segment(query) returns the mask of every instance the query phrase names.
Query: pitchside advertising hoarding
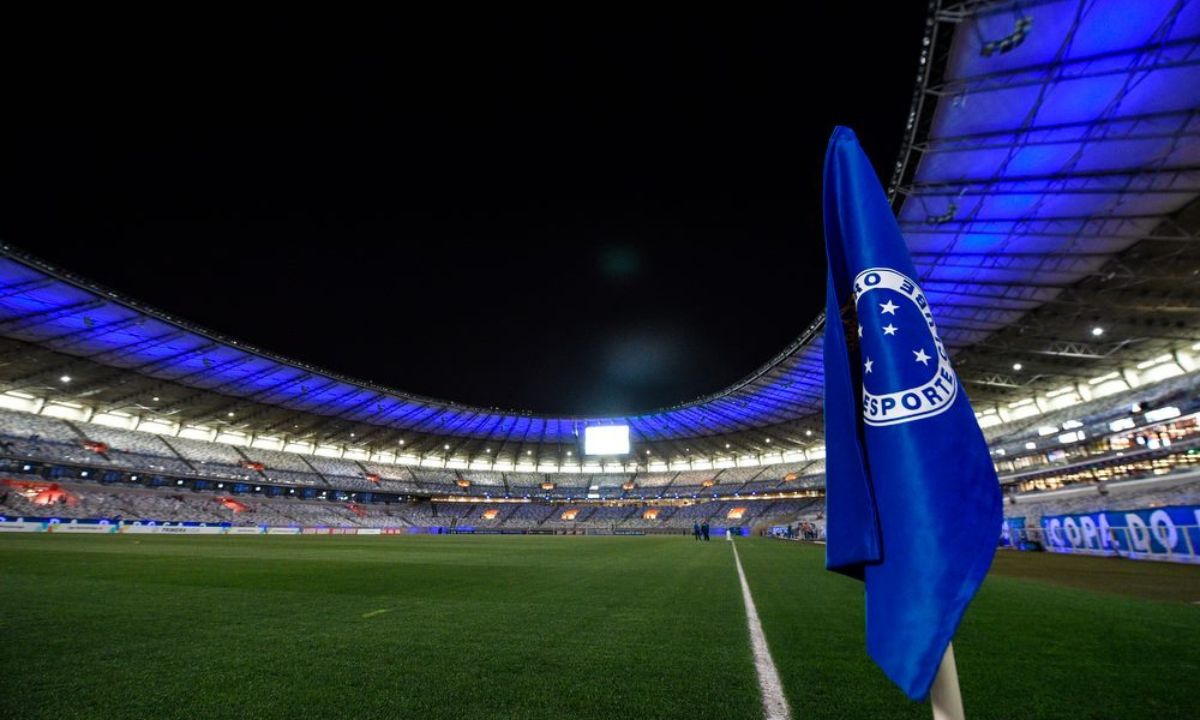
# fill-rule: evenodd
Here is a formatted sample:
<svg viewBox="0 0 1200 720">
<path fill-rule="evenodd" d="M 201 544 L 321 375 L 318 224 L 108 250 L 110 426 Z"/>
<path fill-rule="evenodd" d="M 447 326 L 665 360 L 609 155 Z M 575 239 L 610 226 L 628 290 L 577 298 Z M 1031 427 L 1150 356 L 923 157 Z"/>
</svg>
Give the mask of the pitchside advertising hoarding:
<svg viewBox="0 0 1200 720">
<path fill-rule="evenodd" d="M 1200 504 L 1117 511 L 1107 511 L 1041 517 L 1041 525 L 1046 549 L 1055 552 L 1100 554 L 1185 562 L 1200 563 Z"/>
<path fill-rule="evenodd" d="M 0 515 L 0 532 L 34 532 L 100 534 L 115 534 L 215 535 L 238 534 L 264 534 L 268 530 L 262 526 L 242 527 L 232 527 L 227 524 L 213 524 L 193 522 L 127 521 L 104 519 L 69 519 L 49 517 L 14 517 Z M 299 528 L 279 528 L 284 532 L 291 534 L 299 533 Z"/>
<path fill-rule="evenodd" d="M 1016 547 L 1023 550 L 1022 541 L 1025 536 L 1026 520 L 1023 516 L 1016 518 L 1004 518 L 1002 524 L 1001 529 L 1000 546 L 1005 547 Z"/>
<path fill-rule="evenodd" d="M 0 532 L 44 532 L 67 533 L 102 534 L 116 533 L 119 529 L 119 524 L 106 519 L 65 520 L 58 518 L 41 518 L 27 517 L 19 518 L 0 515 Z"/>
</svg>

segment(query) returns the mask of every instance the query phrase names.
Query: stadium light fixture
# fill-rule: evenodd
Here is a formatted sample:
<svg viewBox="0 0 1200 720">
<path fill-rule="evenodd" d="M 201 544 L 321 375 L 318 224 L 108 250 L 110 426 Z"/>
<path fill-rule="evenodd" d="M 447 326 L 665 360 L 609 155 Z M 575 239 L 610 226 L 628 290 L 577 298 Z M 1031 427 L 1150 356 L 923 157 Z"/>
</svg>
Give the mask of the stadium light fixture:
<svg viewBox="0 0 1200 720">
<path fill-rule="evenodd" d="M 1013 370 L 1018 372 L 1022 370 L 1023 366 L 1021 363 L 1017 362 L 1012 365 Z"/>
<path fill-rule="evenodd" d="M 725 448 L 728 449 L 731 447 L 730 443 L 725 443 Z"/>
<path fill-rule="evenodd" d="M 235 414 L 232 410 L 227 413 L 227 417 L 231 417 L 231 418 L 235 416 Z"/>
<path fill-rule="evenodd" d="M 1046 394 L 1046 398 L 1054 398 L 1075 392 L 1074 386 L 1066 386 L 1050 392 Z"/>
<path fill-rule="evenodd" d="M 405 443 L 404 439 L 401 439 L 398 441 L 399 445 L 404 445 Z"/>
<path fill-rule="evenodd" d="M 1173 358 L 1172 354 L 1168 353 L 1152 359 L 1141 362 L 1136 365 L 1136 369 L 1141 370 L 1148 369 L 1156 365 L 1171 362 Z"/>
<path fill-rule="evenodd" d="M 813 433 L 811 430 L 806 430 L 805 432 L 805 436 L 807 437 L 811 437 Z"/>
<path fill-rule="evenodd" d="M 450 448 L 449 444 L 444 444 L 444 450 L 449 450 Z"/>
<path fill-rule="evenodd" d="M 768 444 L 771 443 L 771 439 L 770 438 L 766 438 L 764 442 Z"/>
<path fill-rule="evenodd" d="M 353 432 L 351 432 L 350 435 L 352 438 L 356 436 L 357 435 Z"/>
<path fill-rule="evenodd" d="M 1180 408 L 1173 406 L 1169 406 L 1145 412 L 1144 419 L 1149 422 L 1160 422 L 1178 417 L 1182 414 Z"/>
<path fill-rule="evenodd" d="M 1091 329 L 1091 334 L 1096 337 L 1102 336 L 1105 332 L 1104 327 L 1096 326 Z"/>
<path fill-rule="evenodd" d="M 60 381 L 65 384 L 66 383 L 70 383 L 72 378 L 68 375 L 64 375 L 60 377 Z"/>
<path fill-rule="evenodd" d="M 153 402 L 158 402 L 160 401 L 160 397 L 158 396 L 154 396 L 152 399 Z"/>
<path fill-rule="evenodd" d="M 1068 444 L 1081 441 L 1087 438 L 1083 431 L 1074 431 L 1072 432 L 1066 433 L 1059 436 L 1058 440 L 1060 444 Z"/>
<path fill-rule="evenodd" d="M 1125 430 L 1133 429 L 1136 425 L 1135 421 L 1131 418 L 1122 418 L 1109 423 L 1109 429 L 1113 432 L 1119 432 Z"/>
</svg>

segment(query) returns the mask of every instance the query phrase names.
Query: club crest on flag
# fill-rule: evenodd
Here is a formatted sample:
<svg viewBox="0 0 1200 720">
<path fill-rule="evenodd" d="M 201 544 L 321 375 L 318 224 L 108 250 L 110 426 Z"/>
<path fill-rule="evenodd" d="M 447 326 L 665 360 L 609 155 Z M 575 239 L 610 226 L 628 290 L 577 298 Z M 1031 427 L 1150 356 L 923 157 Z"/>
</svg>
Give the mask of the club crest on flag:
<svg viewBox="0 0 1200 720">
<path fill-rule="evenodd" d="M 851 130 L 840 127 L 834 130 L 826 155 L 823 188 L 826 252 L 829 264 L 823 357 L 826 466 L 827 568 L 864 582 L 867 653 L 911 699 L 928 698 L 944 664 L 953 669 L 950 643 L 995 554 L 1002 511 L 1000 487 L 988 446 L 970 405 L 967 390 L 955 375 L 892 207 L 868 159 Z M 853 323 L 842 310 L 854 303 Z"/>
<path fill-rule="evenodd" d="M 863 390 L 863 423 L 874 426 L 896 425 L 938 415 L 952 406 L 958 392 L 958 382 L 938 332 L 928 303 L 919 285 L 904 274 L 888 268 L 876 267 L 862 271 L 855 277 L 853 288 L 859 325 L 858 330 L 861 345 Z"/>
</svg>

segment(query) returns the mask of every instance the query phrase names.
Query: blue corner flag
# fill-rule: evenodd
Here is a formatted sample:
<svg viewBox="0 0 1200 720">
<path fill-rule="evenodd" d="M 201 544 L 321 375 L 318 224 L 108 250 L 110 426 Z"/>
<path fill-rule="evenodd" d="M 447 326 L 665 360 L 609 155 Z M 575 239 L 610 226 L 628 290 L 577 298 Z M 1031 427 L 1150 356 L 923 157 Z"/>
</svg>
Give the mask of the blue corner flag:
<svg viewBox="0 0 1200 720">
<path fill-rule="evenodd" d="M 912 700 L 927 697 L 943 655 L 989 567 L 998 543 L 1002 512 L 998 481 L 985 440 L 948 357 L 889 202 L 853 131 L 839 126 L 830 139 L 824 166 L 824 223 L 829 268 L 824 348 L 827 499 L 827 568 L 865 581 L 868 654 Z M 853 298 L 856 319 L 842 322 L 841 307 Z"/>
</svg>

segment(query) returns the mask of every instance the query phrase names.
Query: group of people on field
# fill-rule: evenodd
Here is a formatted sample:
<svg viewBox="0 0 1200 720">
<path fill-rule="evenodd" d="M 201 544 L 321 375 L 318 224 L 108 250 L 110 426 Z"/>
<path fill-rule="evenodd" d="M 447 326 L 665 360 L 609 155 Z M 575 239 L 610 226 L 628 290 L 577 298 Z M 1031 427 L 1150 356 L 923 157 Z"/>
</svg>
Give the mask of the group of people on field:
<svg viewBox="0 0 1200 720">
<path fill-rule="evenodd" d="M 798 526 L 794 534 L 804 540 L 818 540 L 820 536 L 820 529 L 815 523 L 809 522 L 801 522 Z M 793 537 L 793 531 L 789 525 L 789 537 Z"/>
<path fill-rule="evenodd" d="M 695 540 L 710 541 L 710 530 L 708 522 L 702 523 L 693 523 L 693 536 Z"/>
</svg>

